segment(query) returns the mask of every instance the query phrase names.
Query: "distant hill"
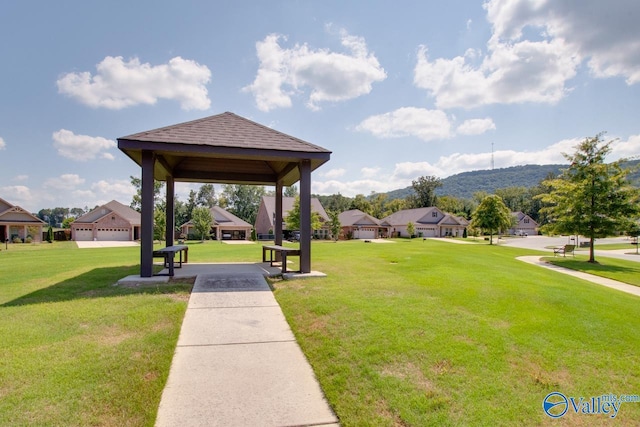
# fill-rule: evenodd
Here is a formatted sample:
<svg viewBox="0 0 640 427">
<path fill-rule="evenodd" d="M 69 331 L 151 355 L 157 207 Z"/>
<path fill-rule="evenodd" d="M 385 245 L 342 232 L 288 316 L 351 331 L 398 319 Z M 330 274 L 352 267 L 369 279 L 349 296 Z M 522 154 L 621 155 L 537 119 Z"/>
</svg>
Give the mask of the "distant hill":
<svg viewBox="0 0 640 427">
<path fill-rule="evenodd" d="M 465 172 L 442 179 L 443 186 L 435 190 L 438 196 L 448 195 L 460 198 L 471 198 L 475 192 L 484 191 L 490 194 L 500 188 L 519 186 L 529 188 L 537 185 L 551 173 L 557 175 L 561 170 L 569 165 L 557 165 L 533 165 L 517 166 L 506 168 Z M 389 200 L 404 198 L 413 193 L 412 186 L 386 193 Z M 640 172 L 636 171 L 630 178 L 637 184 L 640 179 Z M 628 165 L 638 167 L 640 161 L 631 161 Z"/>
</svg>

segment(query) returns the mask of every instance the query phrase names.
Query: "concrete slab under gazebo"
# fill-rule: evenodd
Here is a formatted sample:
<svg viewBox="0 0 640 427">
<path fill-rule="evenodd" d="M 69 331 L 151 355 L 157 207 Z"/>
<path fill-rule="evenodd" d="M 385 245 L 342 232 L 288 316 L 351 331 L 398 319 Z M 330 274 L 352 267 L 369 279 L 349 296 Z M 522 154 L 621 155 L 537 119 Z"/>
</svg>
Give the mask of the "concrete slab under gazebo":
<svg viewBox="0 0 640 427">
<path fill-rule="evenodd" d="M 153 242 L 154 180 L 166 181 L 166 246 L 172 246 L 174 241 L 173 231 L 175 227 L 174 202 L 174 182 L 191 182 L 266 185 L 275 186 L 276 200 L 275 245 L 282 245 L 282 188 L 300 182 L 300 269 L 301 273 L 311 273 L 311 172 L 329 160 L 331 152 L 323 148 L 228 112 L 217 115 L 118 138 L 118 148 L 142 167 L 142 192 L 140 277 L 151 277 L 153 273 Z"/>
</svg>

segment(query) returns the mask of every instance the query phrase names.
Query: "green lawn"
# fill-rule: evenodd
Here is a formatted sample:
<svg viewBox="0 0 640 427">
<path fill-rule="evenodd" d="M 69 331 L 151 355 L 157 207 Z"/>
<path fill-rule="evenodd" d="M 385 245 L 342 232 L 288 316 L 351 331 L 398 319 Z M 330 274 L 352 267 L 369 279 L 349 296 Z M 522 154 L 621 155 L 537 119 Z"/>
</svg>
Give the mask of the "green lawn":
<svg viewBox="0 0 640 427">
<path fill-rule="evenodd" d="M 544 257 L 545 261 L 560 266 L 611 279 L 640 287 L 640 262 L 630 261 L 607 257 L 600 256 L 596 258 L 597 263 L 587 263 L 588 255 L 577 255 L 574 257 Z"/>
<path fill-rule="evenodd" d="M 640 353 L 640 306 L 638 298 L 516 261 L 515 256 L 539 253 L 487 244 L 459 245 L 443 242 L 401 239 L 392 244 L 366 244 L 360 241 L 313 243 L 313 269 L 328 273 L 326 278 L 274 282 L 275 294 L 343 426 L 378 425 L 518 425 L 553 424 L 542 410 L 542 398 L 554 390 L 572 397 L 589 397 L 609 393 L 640 394 Z M 138 248 L 76 249 L 71 242 L 39 245 L 11 245 L 0 253 L 0 392 L 0 425 L 153 425 L 186 305 L 190 284 L 181 284 L 135 289 L 112 286 L 119 278 L 137 272 Z M 190 244 L 189 262 L 255 261 L 261 258 L 260 245 L 233 246 L 212 242 Z M 640 425 L 640 404 L 624 403 L 615 421 L 621 425 Z M 602 425 L 611 423 L 604 415 L 565 415 L 559 424 Z"/>
</svg>

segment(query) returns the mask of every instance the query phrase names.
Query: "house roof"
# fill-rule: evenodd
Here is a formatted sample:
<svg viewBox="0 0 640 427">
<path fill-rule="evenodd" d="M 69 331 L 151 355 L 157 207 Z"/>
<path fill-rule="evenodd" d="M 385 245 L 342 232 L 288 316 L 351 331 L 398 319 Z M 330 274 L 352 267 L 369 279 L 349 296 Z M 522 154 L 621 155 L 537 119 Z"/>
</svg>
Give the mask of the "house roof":
<svg viewBox="0 0 640 427">
<path fill-rule="evenodd" d="M 224 209 L 218 206 L 213 206 L 210 210 L 215 225 L 230 227 L 252 228 L 252 225 Z M 192 220 L 190 220 L 181 226 L 192 224 Z"/>
<path fill-rule="evenodd" d="M 262 204 L 265 208 L 270 222 L 273 223 L 273 219 L 275 214 L 275 196 L 262 196 Z M 323 206 L 317 198 L 311 198 L 311 210 L 318 213 L 324 221 L 329 221 L 329 218 Z M 292 210 L 295 199 L 295 197 L 282 197 L 282 209 L 283 219 L 287 217 L 288 212 Z"/>
<path fill-rule="evenodd" d="M 456 225 L 467 226 L 468 222 L 466 219 L 443 212 L 436 207 L 422 207 L 424 208 L 409 209 L 398 211 L 382 219 L 382 224 L 393 226 L 404 226 L 411 222 L 415 224 L 451 225 Z M 436 216 L 432 215 L 435 211 Z"/>
<path fill-rule="evenodd" d="M 385 222 L 393 226 L 399 226 L 408 224 L 409 222 L 427 224 L 436 224 L 441 220 L 444 215 L 437 207 L 422 207 L 424 208 L 407 209 L 398 211 L 382 219 Z M 434 218 L 432 214 L 434 211 L 439 213 L 438 217 Z"/>
<path fill-rule="evenodd" d="M 165 181 L 169 175 L 177 181 L 272 185 L 280 180 L 287 187 L 300 180 L 298 165 L 301 160 L 310 160 L 312 171 L 329 160 L 331 152 L 321 147 L 270 128 L 229 112 L 157 129 L 141 132 L 124 137 L 118 138 L 118 147 L 137 163 L 142 165 L 142 150 L 154 151 L 156 158 L 153 178 Z"/>
<path fill-rule="evenodd" d="M 11 204 L 3 199 L 0 198 L 0 222 L 7 223 L 18 223 L 25 224 L 42 225 L 46 223 L 29 212 L 19 206 Z"/>
<path fill-rule="evenodd" d="M 349 226 L 366 225 L 374 225 L 378 226 L 381 225 L 381 221 L 376 218 L 357 209 L 345 211 L 339 214 L 339 218 L 341 226 L 345 227 Z"/>
<path fill-rule="evenodd" d="M 133 226 L 139 226 L 141 223 L 141 218 L 140 213 L 130 207 L 123 204 L 115 200 L 113 200 L 101 206 L 100 206 L 77 218 L 73 223 L 92 223 L 96 222 L 107 215 L 114 213 L 126 220 Z"/>
<path fill-rule="evenodd" d="M 518 223 L 520 223 L 523 219 L 528 218 L 530 222 L 531 225 L 537 226 L 539 224 L 528 215 L 520 211 L 516 212 L 511 212 L 511 215 L 515 217 Z"/>
</svg>

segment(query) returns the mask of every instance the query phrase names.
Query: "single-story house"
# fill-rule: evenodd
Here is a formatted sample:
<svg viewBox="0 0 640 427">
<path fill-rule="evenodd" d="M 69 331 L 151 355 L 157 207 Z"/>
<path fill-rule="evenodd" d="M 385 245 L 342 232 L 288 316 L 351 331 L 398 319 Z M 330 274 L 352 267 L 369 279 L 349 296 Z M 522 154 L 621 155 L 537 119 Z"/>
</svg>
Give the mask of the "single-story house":
<svg viewBox="0 0 640 427">
<path fill-rule="evenodd" d="M 248 223 L 219 206 L 215 206 L 210 209 L 211 215 L 213 221 L 210 233 L 211 237 L 217 240 L 250 240 L 252 226 Z M 181 233 L 191 238 L 200 238 L 200 236 L 196 236 L 197 233 L 191 220 L 181 226 Z"/>
<path fill-rule="evenodd" d="M 537 235 L 539 224 L 535 221 L 528 215 L 521 212 L 512 212 L 511 215 L 516 219 L 516 223 L 513 227 L 509 229 L 509 234 L 514 235 Z"/>
<path fill-rule="evenodd" d="M 353 209 L 340 213 L 339 218 L 341 226 L 340 239 L 372 239 L 384 237 L 388 237 L 388 226 L 382 225 L 382 221 L 357 209 Z"/>
<path fill-rule="evenodd" d="M 19 206 L 13 205 L 0 198 L 0 237 L 3 243 L 7 241 L 12 242 L 16 238 L 24 242 L 30 238 L 35 242 L 42 242 L 42 231 L 46 223 Z"/>
<path fill-rule="evenodd" d="M 139 212 L 114 200 L 106 204 L 100 206 L 81 216 L 71 223 L 71 238 L 75 241 L 130 241 L 139 240 L 140 236 L 141 217 Z"/>
<path fill-rule="evenodd" d="M 263 196 L 260 204 L 256 218 L 255 229 L 259 240 L 262 235 L 273 235 L 275 229 L 274 225 L 275 219 L 275 196 Z M 329 222 L 329 218 L 325 210 L 317 198 L 311 198 L 311 212 L 317 212 L 320 216 L 320 220 L 324 225 L 318 230 L 313 230 L 313 234 L 315 238 L 323 239 L 329 237 L 330 232 L 328 226 Z M 282 229 L 285 236 L 289 233 L 296 230 L 288 230 L 286 224 L 286 217 L 293 207 L 295 199 L 294 197 L 282 197 L 282 210 L 283 220 Z"/>
<path fill-rule="evenodd" d="M 390 226 L 390 232 L 392 237 L 409 237 L 407 230 L 407 225 L 413 222 L 415 235 L 422 237 L 462 237 L 465 228 L 470 224 L 466 219 L 449 214 L 442 211 L 436 207 L 422 207 L 424 208 L 409 209 L 398 211 L 382 219 L 381 224 Z"/>
</svg>

